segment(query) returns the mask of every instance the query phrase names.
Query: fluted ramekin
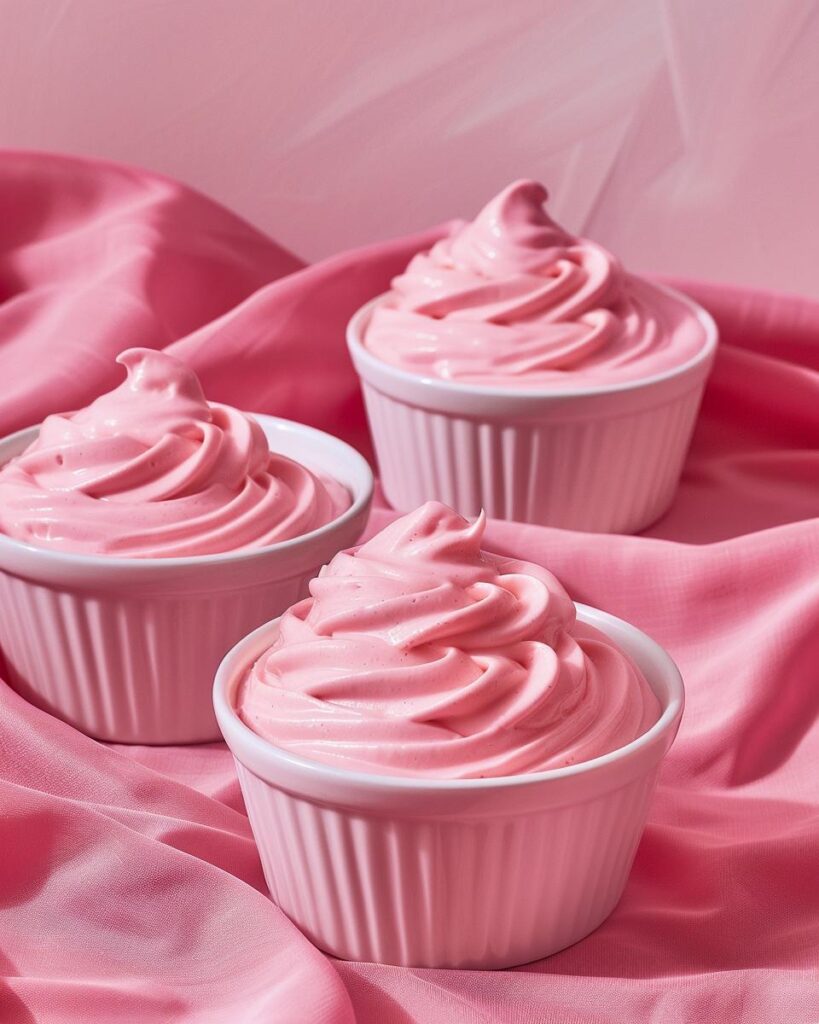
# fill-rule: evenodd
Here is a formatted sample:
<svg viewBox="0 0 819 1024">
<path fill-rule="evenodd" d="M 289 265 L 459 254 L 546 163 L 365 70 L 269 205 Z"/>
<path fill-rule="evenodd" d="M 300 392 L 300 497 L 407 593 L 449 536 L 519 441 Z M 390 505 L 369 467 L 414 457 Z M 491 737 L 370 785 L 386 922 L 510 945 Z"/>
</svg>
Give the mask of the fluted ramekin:
<svg viewBox="0 0 819 1024">
<path fill-rule="evenodd" d="M 462 780 L 430 780 L 351 772 L 301 758 L 261 738 L 244 724 L 235 710 L 237 687 L 252 663 L 274 640 L 279 621 L 266 624 L 238 644 L 221 663 L 214 686 L 215 714 L 232 753 L 270 893 L 277 904 L 319 948 L 345 959 L 431 967 L 499 968 L 541 959 L 585 937 L 612 912 L 622 893 L 644 826 L 659 766 L 677 732 L 684 701 L 682 679 L 670 656 L 655 642 L 634 627 L 601 611 L 577 604 L 579 620 L 594 625 L 612 637 L 638 664 L 661 703 L 662 716 L 646 733 L 617 751 L 568 768 L 511 777 Z"/>
<path fill-rule="evenodd" d="M 361 382 L 385 497 L 396 510 L 407 511 L 433 498 L 471 517 L 483 508 L 490 517 L 592 532 L 635 533 L 659 519 L 672 503 L 717 345 L 717 328 L 710 314 L 686 296 L 659 285 L 652 285 L 684 305 L 703 330 L 703 347 L 693 359 L 668 371 L 633 382 L 593 387 L 518 389 L 466 384 L 413 374 L 384 362 L 368 350 L 362 340 L 373 311 L 387 296 L 376 298 L 356 312 L 347 329 L 348 348 Z"/>
<path fill-rule="evenodd" d="M 31 702 L 98 739 L 128 743 L 155 744 L 190 743 L 220 738 L 211 700 L 212 679 L 222 657 L 241 638 L 306 595 L 307 583 L 338 551 L 356 543 L 365 525 L 373 488 L 372 473 L 364 457 L 339 439 L 301 424 L 255 413 L 271 448 L 343 483 L 351 493 L 352 505 L 334 521 L 303 536 L 255 550 L 193 557 L 135 558 L 78 555 L 37 548 L 0 534 L 0 644 L 10 684 Z M 39 428 L 31 428 L 0 440 L 0 465 L 23 450 L 35 439 Z"/>
</svg>

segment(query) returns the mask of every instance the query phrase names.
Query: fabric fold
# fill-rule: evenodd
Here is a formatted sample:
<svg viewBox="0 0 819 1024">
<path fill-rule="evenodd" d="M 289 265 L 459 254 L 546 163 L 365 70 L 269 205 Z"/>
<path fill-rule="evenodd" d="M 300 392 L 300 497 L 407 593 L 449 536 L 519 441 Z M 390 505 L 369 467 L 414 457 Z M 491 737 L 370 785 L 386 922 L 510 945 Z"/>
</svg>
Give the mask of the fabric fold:
<svg viewBox="0 0 819 1024">
<path fill-rule="evenodd" d="M 666 646 L 684 673 L 688 702 L 679 737 L 665 765 L 646 834 L 622 903 L 590 938 L 542 963 L 500 973 L 422 971 L 328 961 L 268 899 L 230 758 L 222 745 L 187 748 L 105 747 L 35 709 L 0 682 L 0 1021 L 71 1024 L 135 1018 L 145 1023 L 294 1022 L 407 1024 L 633 1020 L 814 1022 L 819 1014 L 815 952 L 819 943 L 819 735 L 816 672 L 819 655 L 819 302 L 695 282 L 675 282 L 716 315 L 723 338 L 677 498 L 669 514 L 639 537 L 598 536 L 492 521 L 484 543 L 489 550 L 545 565 L 564 582 L 572 597 L 628 619 Z M 165 349 L 191 363 L 212 400 L 304 421 L 370 451 L 362 403 L 343 337 L 347 318 L 442 233 L 440 229 L 342 254 L 310 268 L 211 200 L 151 173 L 97 162 L 26 153 L 0 155 L 0 381 L 0 434 L 84 404 L 114 384 L 114 356 L 131 345 Z M 368 536 L 395 517 L 383 505 L 373 512 Z"/>
</svg>

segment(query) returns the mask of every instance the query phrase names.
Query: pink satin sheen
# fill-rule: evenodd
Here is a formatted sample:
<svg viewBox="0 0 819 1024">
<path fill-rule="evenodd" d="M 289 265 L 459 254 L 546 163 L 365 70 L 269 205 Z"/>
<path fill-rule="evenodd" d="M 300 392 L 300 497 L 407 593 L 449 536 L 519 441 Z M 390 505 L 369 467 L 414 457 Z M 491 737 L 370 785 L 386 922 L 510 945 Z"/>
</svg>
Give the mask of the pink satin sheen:
<svg viewBox="0 0 819 1024">
<path fill-rule="evenodd" d="M 359 549 L 339 553 L 310 585 L 310 596 L 282 616 L 277 642 L 251 668 L 238 698 L 239 713 L 249 727 L 279 747 L 343 768 L 425 777 L 476 778 L 514 775 L 574 765 L 620 748 L 643 733 L 659 718 L 659 702 L 634 664 L 602 632 L 577 623 L 573 603 L 553 575 L 538 565 L 494 556 L 480 549 L 486 520 L 481 516 L 471 524 L 443 504 L 431 502 L 394 522 Z"/>
<path fill-rule="evenodd" d="M 99 1024 L 134 1018 L 143 1024 L 249 1022 L 348 1024 L 542 1024 L 546 1019 L 588 1024 L 652 1021 L 814 1024 L 819 1016 L 819 890 L 815 884 L 819 843 L 819 738 L 816 666 L 819 661 L 819 424 L 819 303 L 804 299 L 697 282 L 675 282 L 716 315 L 722 337 L 679 492 L 669 513 L 642 536 L 603 536 L 495 521 L 487 524 L 485 547 L 509 557 L 550 566 L 571 596 L 635 623 L 670 651 L 686 680 L 686 709 L 678 739 L 664 763 L 649 820 L 623 899 L 606 923 L 582 942 L 540 963 L 500 972 L 408 970 L 328 959 L 317 951 L 268 898 L 230 755 L 222 744 L 175 748 L 115 747 L 89 739 L 0 686 L 0 1020 L 16 1024 Z M 368 449 L 364 410 L 342 339 L 348 318 L 442 232 L 386 242 L 307 268 L 239 218 L 181 186 L 140 170 L 54 157 L 14 154 L 0 157 L 0 326 L 1 434 L 40 422 L 56 409 L 79 408 L 119 382 L 115 358 L 124 348 L 152 344 L 193 366 L 210 399 L 306 422 Z M 370 537 L 396 517 L 384 505 L 372 513 Z"/>
<path fill-rule="evenodd" d="M 689 362 L 703 348 L 705 337 L 701 326 L 681 303 L 642 280 L 626 273 L 612 255 L 593 241 L 574 237 L 552 221 L 543 208 L 548 192 L 535 181 L 518 181 L 505 188 L 471 222 L 458 224 L 428 251 L 415 255 L 404 272 L 393 280 L 391 291 L 373 315 L 365 334 L 365 344 L 375 356 L 404 370 L 451 381 L 514 388 L 601 386 L 645 379 Z"/>
<path fill-rule="evenodd" d="M 68 552 L 142 557 L 203 555 L 263 546 L 303 535 L 335 519 L 351 502 L 345 488 L 334 480 L 320 479 L 303 465 L 270 450 L 259 423 L 230 406 L 207 402 L 195 373 L 174 357 L 149 349 L 130 349 L 116 358 L 127 369 L 127 380 L 76 413 L 47 416 L 35 443 L 0 470 L 0 528 L 7 535 L 34 545 Z"/>
</svg>

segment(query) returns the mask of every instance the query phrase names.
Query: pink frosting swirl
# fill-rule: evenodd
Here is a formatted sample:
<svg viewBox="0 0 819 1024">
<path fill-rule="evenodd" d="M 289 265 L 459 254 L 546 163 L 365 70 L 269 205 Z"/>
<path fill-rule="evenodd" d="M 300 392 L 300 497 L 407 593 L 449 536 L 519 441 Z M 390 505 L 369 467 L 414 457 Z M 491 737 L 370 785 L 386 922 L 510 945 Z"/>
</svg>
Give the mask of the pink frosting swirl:
<svg viewBox="0 0 819 1024">
<path fill-rule="evenodd" d="M 414 257 L 403 274 L 394 279 L 387 301 L 377 307 L 365 332 L 365 347 L 384 361 L 414 373 L 467 383 L 517 387 L 599 385 L 647 377 L 688 361 L 702 349 L 706 335 L 686 305 L 652 285 L 624 272 L 615 258 L 599 244 L 573 236 L 552 221 L 543 208 L 548 192 L 535 181 L 519 181 L 506 188 L 479 213 L 474 222 L 456 225 L 450 235 Z"/>
<path fill-rule="evenodd" d="M 471 524 L 444 505 L 432 502 L 396 521 L 360 548 L 338 554 L 310 585 L 310 596 L 283 615 L 275 643 L 253 664 L 241 686 L 236 705 L 243 721 L 261 736 L 300 755 L 344 767 L 381 773 L 460 778 L 515 775 L 578 763 L 621 747 L 645 731 L 659 716 L 659 703 L 633 662 L 602 633 L 576 621 L 574 605 L 554 575 L 539 566 L 482 552 L 483 516 Z"/>
<path fill-rule="evenodd" d="M 0 530 L 9 536 L 42 547 L 77 553 L 142 557 L 203 555 L 263 546 L 302 535 L 336 518 L 351 502 L 345 489 L 335 481 L 323 480 L 297 462 L 269 451 L 265 434 L 255 419 L 225 405 L 207 403 L 194 371 L 165 352 L 131 348 L 116 360 L 127 368 L 127 381 L 78 412 L 47 417 L 34 444 L 0 469 Z"/>
</svg>

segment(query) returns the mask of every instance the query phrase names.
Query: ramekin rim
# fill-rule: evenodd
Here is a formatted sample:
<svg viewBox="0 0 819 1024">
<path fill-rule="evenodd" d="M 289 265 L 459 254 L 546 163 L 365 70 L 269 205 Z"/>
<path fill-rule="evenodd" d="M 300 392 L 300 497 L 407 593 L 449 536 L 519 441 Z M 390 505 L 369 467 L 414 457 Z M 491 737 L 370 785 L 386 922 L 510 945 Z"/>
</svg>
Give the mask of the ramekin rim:
<svg viewBox="0 0 819 1024">
<path fill-rule="evenodd" d="M 433 395 L 457 394 L 464 397 L 489 398 L 508 401 L 517 398 L 530 400 L 591 397 L 637 391 L 683 375 L 713 358 L 719 339 L 719 332 L 716 322 L 710 312 L 688 295 L 663 283 L 640 278 L 641 283 L 658 290 L 686 306 L 699 322 L 705 334 L 705 340 L 701 349 L 686 362 L 651 376 L 605 385 L 590 385 L 570 388 L 524 387 L 507 388 L 448 380 L 410 372 L 380 359 L 368 350 L 360 336 L 362 322 L 388 297 L 389 292 L 380 293 L 358 309 L 349 320 L 346 334 L 348 346 L 364 363 L 400 384 L 413 384 L 426 389 Z"/>
<path fill-rule="evenodd" d="M 243 722 L 228 696 L 227 689 L 236 673 L 233 666 L 245 650 L 255 647 L 263 636 L 275 629 L 281 616 L 269 621 L 248 634 L 225 655 L 218 667 L 213 686 L 214 711 L 224 739 L 234 756 L 243 763 L 241 752 L 233 748 L 222 722 L 228 721 L 239 737 L 242 745 L 264 760 L 300 771 L 317 780 L 348 784 L 369 791 L 468 793 L 485 790 L 516 789 L 585 775 L 629 760 L 642 749 L 673 728 L 683 713 L 685 702 L 685 689 L 680 670 L 665 648 L 639 628 L 612 614 L 580 602 L 574 602 L 580 621 L 603 628 L 595 619 L 614 623 L 651 651 L 663 665 L 671 694 L 657 722 L 629 743 L 605 754 L 573 765 L 544 771 L 483 778 L 455 779 L 428 778 L 348 770 L 297 755 L 261 737 Z"/>
<path fill-rule="evenodd" d="M 375 481 L 372 469 L 364 456 L 351 445 L 332 434 L 299 422 L 258 412 L 246 412 L 257 420 L 271 422 L 296 434 L 301 433 L 321 436 L 329 439 L 345 451 L 345 456 L 358 463 L 358 468 L 367 470 L 367 484 L 358 495 L 352 494 L 352 504 L 334 519 L 307 533 L 274 544 L 232 552 L 222 552 L 204 555 L 142 557 L 114 555 L 90 555 L 40 547 L 24 542 L 0 532 L 0 552 L 4 549 L 21 552 L 29 557 L 69 567 L 98 569 L 108 567 L 148 573 L 152 571 L 175 570 L 224 564 L 247 563 L 305 547 L 344 527 L 365 511 L 373 497 Z M 27 434 L 33 435 L 42 425 L 37 424 L 4 436 L 0 440 L 0 446 Z"/>
</svg>

